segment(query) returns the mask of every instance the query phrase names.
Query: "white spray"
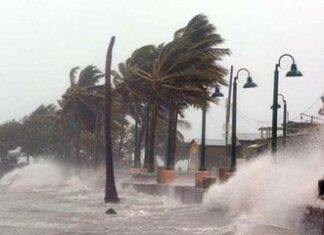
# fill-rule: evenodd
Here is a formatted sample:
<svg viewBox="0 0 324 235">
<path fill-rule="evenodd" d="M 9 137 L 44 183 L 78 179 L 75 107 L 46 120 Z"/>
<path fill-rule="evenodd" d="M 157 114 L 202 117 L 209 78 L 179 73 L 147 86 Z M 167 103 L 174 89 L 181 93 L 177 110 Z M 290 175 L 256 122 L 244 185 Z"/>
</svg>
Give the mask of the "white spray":
<svg viewBox="0 0 324 235">
<path fill-rule="evenodd" d="M 277 161 L 273 161 L 273 156 L 269 155 L 262 156 L 254 160 L 239 168 L 235 175 L 227 183 L 211 187 L 204 199 L 204 205 L 211 209 L 220 209 L 225 211 L 239 220 L 254 224 L 272 225 L 289 228 L 295 228 L 301 219 L 306 205 L 314 203 L 317 199 L 317 181 L 324 175 L 324 157 L 322 153 L 307 154 L 309 155 L 300 154 L 299 156 L 293 155 L 277 155 Z"/>
</svg>

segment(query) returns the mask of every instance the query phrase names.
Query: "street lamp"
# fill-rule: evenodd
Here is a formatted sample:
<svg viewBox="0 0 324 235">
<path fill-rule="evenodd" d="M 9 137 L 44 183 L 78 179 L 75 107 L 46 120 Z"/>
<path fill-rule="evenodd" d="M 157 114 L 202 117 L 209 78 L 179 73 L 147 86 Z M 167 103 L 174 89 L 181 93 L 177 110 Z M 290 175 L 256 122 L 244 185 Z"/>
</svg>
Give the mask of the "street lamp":
<svg viewBox="0 0 324 235">
<path fill-rule="evenodd" d="M 284 105 L 283 114 L 283 131 L 284 143 L 283 141 L 284 147 L 286 143 L 287 129 L 287 117 L 286 119 L 287 115 L 286 117 L 287 113 L 287 104 L 285 98 L 282 94 L 278 94 L 278 96 L 281 96 L 283 100 Z"/>
<path fill-rule="evenodd" d="M 271 150 L 272 154 L 275 154 L 277 149 L 277 119 L 278 99 L 278 91 L 279 75 L 279 71 L 278 69 L 280 66 L 281 59 L 284 57 L 289 57 L 292 59 L 292 63 L 291 68 L 286 75 L 288 77 L 297 77 L 302 76 L 302 72 L 298 71 L 297 66 L 295 63 L 294 57 L 289 54 L 283 54 L 279 59 L 278 63 L 275 65 L 274 78 L 273 102 L 272 117 L 272 148 Z"/>
<path fill-rule="evenodd" d="M 208 93 L 206 88 L 204 91 L 204 96 L 202 114 L 202 126 L 201 139 L 200 158 L 200 164 L 199 171 L 206 171 L 205 160 L 205 147 L 206 127 L 206 112 Z M 224 96 L 223 93 L 221 93 L 218 86 L 216 84 L 215 90 L 211 97 L 214 98 L 218 97 L 222 97 Z"/>
<path fill-rule="evenodd" d="M 237 83 L 238 77 L 240 72 L 244 71 L 247 72 L 248 75 L 247 80 L 243 87 L 244 88 L 252 88 L 257 87 L 256 83 L 254 83 L 250 75 L 250 73 L 247 69 L 243 68 L 242 68 L 238 70 L 235 79 L 234 77 L 233 88 L 233 95 L 232 114 L 232 138 L 231 145 L 232 149 L 231 153 L 230 170 L 232 172 L 234 172 L 236 168 L 236 129 L 237 101 Z"/>
</svg>

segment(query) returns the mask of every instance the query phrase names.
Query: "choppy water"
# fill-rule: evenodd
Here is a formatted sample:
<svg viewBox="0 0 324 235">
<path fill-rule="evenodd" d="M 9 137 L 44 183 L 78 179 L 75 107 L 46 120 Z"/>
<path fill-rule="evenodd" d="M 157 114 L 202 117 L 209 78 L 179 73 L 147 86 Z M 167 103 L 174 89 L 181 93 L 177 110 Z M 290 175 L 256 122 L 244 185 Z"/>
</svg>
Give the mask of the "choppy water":
<svg viewBox="0 0 324 235">
<path fill-rule="evenodd" d="M 95 175 L 91 172 L 82 172 L 80 177 L 53 163 L 36 163 L 9 173 L 0 180 L 0 234 L 29 234 L 33 235 L 38 234 L 146 234 L 214 234 L 219 235 L 242 234 L 296 234 L 300 232 L 299 227 L 305 204 L 316 202 L 316 182 L 324 171 L 324 159 L 319 153 L 302 158 L 290 157 L 280 160 L 275 163 L 266 156 L 241 167 L 235 176 L 227 184 L 213 186 L 206 195 L 203 204 L 194 205 L 182 204 L 168 197 L 152 196 L 140 193 L 131 188 L 118 188 L 121 203 L 113 206 L 118 215 L 105 215 L 105 211 L 112 206 L 103 202 L 103 175 Z M 125 173 L 119 173 L 117 178 L 122 181 L 126 178 Z"/>
</svg>

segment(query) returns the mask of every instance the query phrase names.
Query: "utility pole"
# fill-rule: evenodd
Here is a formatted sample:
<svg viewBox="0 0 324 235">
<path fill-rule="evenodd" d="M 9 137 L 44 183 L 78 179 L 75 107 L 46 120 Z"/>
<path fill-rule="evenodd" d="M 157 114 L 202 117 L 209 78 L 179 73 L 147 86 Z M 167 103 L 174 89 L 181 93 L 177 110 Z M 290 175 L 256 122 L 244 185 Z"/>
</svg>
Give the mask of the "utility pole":
<svg viewBox="0 0 324 235">
<path fill-rule="evenodd" d="M 229 155 L 228 139 L 229 133 L 229 129 L 230 111 L 231 101 L 232 93 L 232 89 L 233 71 L 233 65 L 231 65 L 230 70 L 230 74 L 229 87 L 228 96 L 226 100 L 226 104 L 225 121 L 225 140 L 226 156 L 227 158 L 225 162 L 229 159 L 230 153 Z"/>
</svg>

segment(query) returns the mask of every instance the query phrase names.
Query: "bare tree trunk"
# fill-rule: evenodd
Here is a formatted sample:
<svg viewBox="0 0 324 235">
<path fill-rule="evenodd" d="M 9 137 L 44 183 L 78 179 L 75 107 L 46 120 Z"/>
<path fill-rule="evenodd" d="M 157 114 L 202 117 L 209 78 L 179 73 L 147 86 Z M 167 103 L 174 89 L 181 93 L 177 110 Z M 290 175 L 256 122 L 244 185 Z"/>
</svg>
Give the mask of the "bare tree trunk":
<svg viewBox="0 0 324 235">
<path fill-rule="evenodd" d="M 81 125 L 80 121 L 78 121 L 77 126 L 76 141 L 75 139 L 76 143 L 75 142 L 76 150 L 76 154 L 75 152 L 77 165 L 79 167 L 81 167 L 80 151 L 80 145 L 81 129 Z"/>
<path fill-rule="evenodd" d="M 176 150 L 177 136 L 177 129 L 178 117 L 178 113 L 176 109 L 175 108 L 173 115 L 172 131 L 171 133 L 172 137 L 171 154 L 171 163 L 174 170 L 175 164 L 175 154 Z"/>
<path fill-rule="evenodd" d="M 96 169 L 98 165 L 98 151 L 99 145 L 100 129 L 100 115 L 97 111 L 96 116 L 96 124 L 94 144 L 94 168 Z"/>
<path fill-rule="evenodd" d="M 174 119 L 174 112 L 175 108 L 173 103 L 172 105 L 171 101 L 169 105 L 168 116 L 168 122 L 167 126 L 168 130 L 167 137 L 167 145 L 165 163 L 165 168 L 169 170 L 175 169 L 172 163 L 172 150 L 173 140 L 173 136 L 172 131 L 173 133 Z"/>
<path fill-rule="evenodd" d="M 120 141 L 117 154 L 117 160 L 116 158 L 117 162 L 117 166 L 119 165 L 122 159 L 122 153 L 124 141 L 125 133 L 125 113 L 123 113 L 122 118 L 121 128 L 120 137 Z"/>
<path fill-rule="evenodd" d="M 148 172 L 154 172 L 155 168 L 155 164 L 154 160 L 155 156 L 154 154 L 155 138 L 155 133 L 157 121 L 158 103 L 158 98 L 156 97 L 153 105 L 152 116 L 150 123 L 149 141 L 148 162 Z"/>
<path fill-rule="evenodd" d="M 138 131 L 138 122 L 136 118 L 135 123 L 135 138 L 134 160 L 134 168 L 141 168 L 141 145 L 143 134 L 144 133 L 143 130 L 144 130 L 142 126 L 139 132 Z"/>
<path fill-rule="evenodd" d="M 149 125 L 150 119 L 150 108 L 149 103 L 146 107 L 145 124 L 144 128 L 145 132 L 145 152 L 144 161 L 144 165 L 143 167 L 147 169 L 148 168 L 149 150 L 149 137 L 150 129 Z"/>
<path fill-rule="evenodd" d="M 111 131 L 111 100 L 112 96 L 111 91 L 111 71 L 112 51 L 115 39 L 114 35 L 110 41 L 107 53 L 106 59 L 105 82 L 106 101 L 105 110 L 105 128 L 106 150 L 106 178 L 105 195 L 105 199 L 104 197 L 105 202 L 118 202 L 119 200 L 114 177 L 113 156 L 112 146 Z"/>
</svg>

